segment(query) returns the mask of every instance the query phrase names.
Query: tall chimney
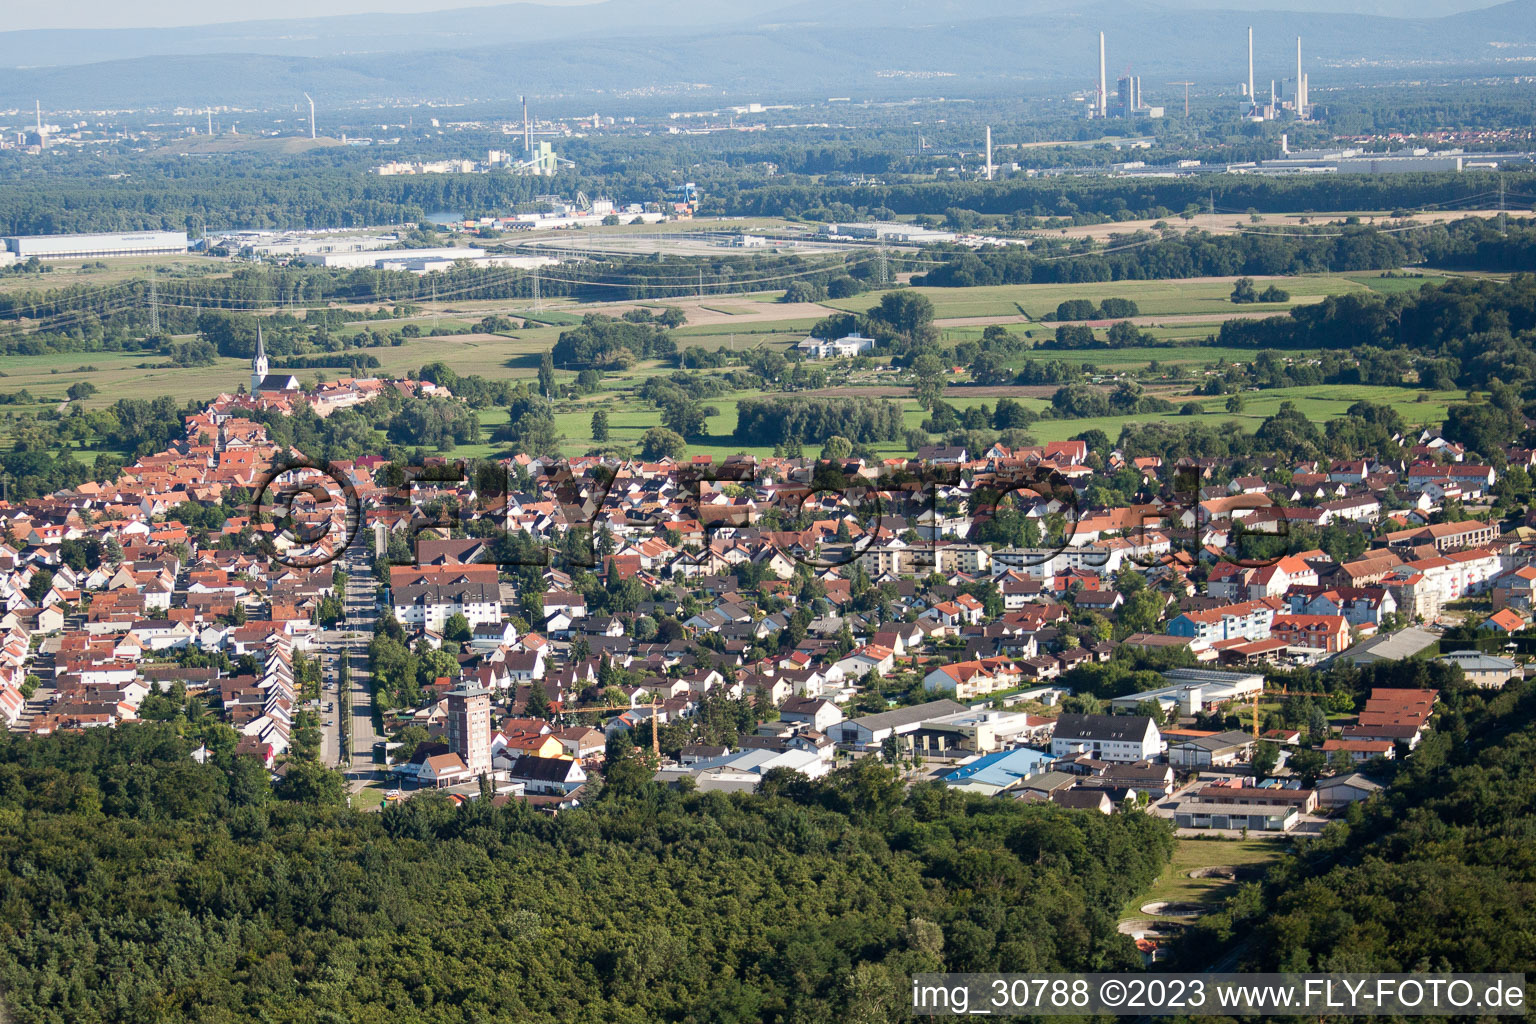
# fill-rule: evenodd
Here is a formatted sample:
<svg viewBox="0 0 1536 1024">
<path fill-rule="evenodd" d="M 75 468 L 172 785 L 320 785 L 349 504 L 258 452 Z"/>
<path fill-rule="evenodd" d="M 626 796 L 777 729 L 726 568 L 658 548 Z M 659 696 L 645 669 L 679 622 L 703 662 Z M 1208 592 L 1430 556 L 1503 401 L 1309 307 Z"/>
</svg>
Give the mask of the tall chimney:
<svg viewBox="0 0 1536 1024">
<path fill-rule="evenodd" d="M 1100 118 L 1107 118 L 1107 70 L 1105 50 L 1105 34 L 1101 31 L 1099 35 L 1099 74 L 1098 93 L 1096 109 L 1096 116 Z"/>
<path fill-rule="evenodd" d="M 1256 98 L 1254 86 L 1253 53 L 1253 30 L 1251 26 L 1248 29 L 1248 68 L 1247 93 L 1251 105 L 1256 105 Z"/>
<path fill-rule="evenodd" d="M 986 180 L 991 181 L 993 178 L 992 135 L 990 126 L 986 127 Z"/>
<path fill-rule="evenodd" d="M 1298 36 L 1296 43 L 1297 47 L 1296 66 L 1296 89 L 1295 98 L 1296 114 L 1298 118 L 1302 116 L 1305 104 L 1304 83 L 1302 68 L 1302 46 L 1301 37 Z"/>
<path fill-rule="evenodd" d="M 522 96 L 522 102 L 523 124 L 523 137 L 525 153 L 531 152 L 531 135 L 526 96 Z"/>
<path fill-rule="evenodd" d="M 43 133 L 43 123 L 41 118 L 40 105 L 40 100 L 36 100 L 36 131 L 40 137 Z"/>
</svg>

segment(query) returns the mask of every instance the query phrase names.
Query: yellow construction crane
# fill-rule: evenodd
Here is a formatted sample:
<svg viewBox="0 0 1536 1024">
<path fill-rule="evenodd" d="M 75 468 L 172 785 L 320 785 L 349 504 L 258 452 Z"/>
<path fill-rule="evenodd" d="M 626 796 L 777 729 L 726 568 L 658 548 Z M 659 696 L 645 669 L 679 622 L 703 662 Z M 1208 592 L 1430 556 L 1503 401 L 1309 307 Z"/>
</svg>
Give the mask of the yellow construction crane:
<svg viewBox="0 0 1536 1024">
<path fill-rule="evenodd" d="M 601 704 L 560 706 L 559 714 L 593 711 L 603 711 L 622 712 L 639 707 L 650 707 L 652 712 L 650 718 L 653 756 L 659 760 L 659 740 L 658 727 L 659 711 L 663 701 L 660 695 L 656 693 L 649 704 L 630 706 Z"/>
<path fill-rule="evenodd" d="M 1187 119 L 1189 115 L 1189 87 L 1196 83 L 1189 81 L 1175 81 L 1164 83 L 1171 85 L 1180 85 L 1184 86 L 1184 117 Z"/>
</svg>

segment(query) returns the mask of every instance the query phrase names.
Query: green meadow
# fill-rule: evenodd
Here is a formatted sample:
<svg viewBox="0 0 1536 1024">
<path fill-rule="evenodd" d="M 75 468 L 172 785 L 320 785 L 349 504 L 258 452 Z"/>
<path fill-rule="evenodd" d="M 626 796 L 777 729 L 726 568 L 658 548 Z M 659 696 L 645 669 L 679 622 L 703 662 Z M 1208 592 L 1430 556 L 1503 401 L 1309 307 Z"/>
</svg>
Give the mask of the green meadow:
<svg viewBox="0 0 1536 1024">
<path fill-rule="evenodd" d="M 912 289 L 933 301 L 936 319 L 1025 316 L 1031 320 L 1051 320 L 1059 303 L 1079 298 L 1097 302 L 1110 296 L 1135 300 L 1141 316 L 1210 316 L 1213 322 L 1233 313 L 1283 311 L 1295 305 L 1317 302 L 1326 296 L 1364 290 L 1371 286 L 1351 277 L 1336 275 L 1311 275 L 1272 279 L 1291 295 L 1286 303 L 1260 304 L 1234 304 L 1229 300 L 1235 278 L 1180 280 L 1134 280 L 1072 284 L 999 285 L 968 288 L 921 287 Z M 868 293 L 850 298 L 824 302 L 830 308 L 861 313 L 878 303 L 879 293 Z"/>
<path fill-rule="evenodd" d="M 1352 291 L 1400 292 L 1440 280 L 1359 273 L 1281 279 L 1290 301 L 1266 306 L 1231 304 L 1231 280 L 1133 281 L 1086 284 L 914 289 L 933 300 L 945 344 L 978 339 L 990 321 L 1038 341 L 1050 332 L 1032 322 L 1052 317 L 1058 303 L 1070 299 L 1132 298 L 1142 316 L 1156 319 L 1142 328 L 1165 345 L 1072 351 L 1034 350 L 1013 357 L 1014 369 L 1030 358 L 1088 365 L 1101 374 L 1140 372 L 1154 363 L 1194 371 L 1216 363 L 1249 361 L 1252 351 L 1205 344 L 1225 317 L 1245 313 L 1282 312 L 1294 305 Z M 471 333 L 406 339 L 403 344 L 358 350 L 379 359 L 381 376 L 404 376 L 440 359 L 460 374 L 503 380 L 534 378 L 541 354 L 553 347 L 562 332 L 590 311 L 617 315 L 636 303 L 557 303 L 555 309 L 534 311 L 525 303 L 459 301 L 401 320 L 373 320 L 344 326 L 338 333 L 351 337 L 365 328 L 392 331 L 409 322 L 428 330 L 441 326 Z M 100 408 L 124 397 L 145 399 L 167 394 L 203 400 L 239 387 L 249 373 L 245 360 L 220 358 L 207 367 L 176 368 L 152 353 L 70 353 L 0 359 L 0 391 L 30 390 L 38 404 L 0 409 L 6 418 L 57 408 L 71 382 L 89 378 L 99 391 L 84 404 Z M 1043 441 L 1065 439 L 1095 428 L 1115 438 L 1127 424 L 1160 420 L 1219 424 L 1250 432 L 1288 400 L 1318 424 L 1340 415 L 1357 399 L 1393 405 L 1411 425 L 1437 424 L 1462 394 L 1387 387 L 1318 386 L 1245 393 L 1241 412 L 1227 413 L 1225 397 L 1190 398 L 1181 394 L 1186 385 L 1152 384 L 1152 391 L 1181 407 L 1193 401 L 1202 411 L 1189 417 L 1175 413 L 1039 421 L 1029 432 Z M 770 291 L 679 302 L 696 321 L 673 331 L 679 347 L 746 351 L 765 346 L 788 350 L 821 318 L 804 315 L 808 306 L 785 307 L 785 317 L 772 316 L 783 292 Z M 659 412 L 632 394 L 647 377 L 674 369 L 649 360 L 626 370 L 604 374 L 600 392 L 557 404 L 556 419 L 568 455 L 594 448 L 589 420 L 598 407 L 609 412 L 610 446 L 637 446 L 645 431 L 659 422 Z M 708 420 L 708 436 L 690 443 L 690 452 L 723 455 L 743 450 L 732 441 L 738 400 L 754 393 L 735 393 L 707 401 L 719 411 Z M 996 394 L 982 395 L 963 384 L 951 384 L 944 400 L 961 409 L 998 402 Z M 820 304 L 825 313 L 868 310 L 879 302 L 880 292 Z M 481 318 L 496 311 L 525 324 L 493 335 L 476 330 Z M 905 393 L 897 398 L 908 426 L 917 427 L 926 415 Z M 504 410 L 481 411 L 487 438 L 507 421 Z M 456 450 L 462 456 L 499 455 L 501 446 L 485 443 Z M 317 376 L 334 377 L 340 370 L 293 370 L 307 384 Z M 902 440 L 876 446 L 880 455 L 903 453 Z M 1020 399 L 1038 412 L 1049 407 L 1046 398 Z M 575 369 L 557 366 L 557 380 L 572 380 Z M 744 449 L 768 455 L 771 446 Z M 670 303 L 648 302 L 655 309 Z"/>
</svg>

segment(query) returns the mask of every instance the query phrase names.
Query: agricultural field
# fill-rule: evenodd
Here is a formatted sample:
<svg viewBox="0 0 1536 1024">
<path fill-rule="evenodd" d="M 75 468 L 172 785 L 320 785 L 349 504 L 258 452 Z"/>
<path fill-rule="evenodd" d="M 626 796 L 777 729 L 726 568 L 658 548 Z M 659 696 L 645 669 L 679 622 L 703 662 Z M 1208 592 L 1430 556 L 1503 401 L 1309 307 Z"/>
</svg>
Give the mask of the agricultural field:
<svg viewBox="0 0 1536 1024">
<path fill-rule="evenodd" d="M 1343 415 L 1352 403 L 1366 400 L 1395 407 L 1409 424 L 1434 424 L 1442 421 L 1447 404 L 1464 400 L 1462 391 L 1429 392 L 1384 386 L 1322 385 L 1246 392 L 1241 413 L 1226 412 L 1226 396 L 1189 396 L 1158 389 L 1178 406 L 1193 400 L 1205 411 L 1188 417 L 1177 412 L 1068 419 L 1042 419 L 1027 431 L 1042 442 L 1065 440 L 1096 428 L 1115 439 L 1127 425 L 1159 421 L 1227 425 L 1252 433 L 1287 400 L 1318 424 Z M 647 368 L 630 377 L 605 376 L 603 392 L 556 404 L 555 421 L 565 439 L 562 454 L 576 455 L 598 446 L 591 436 L 590 417 L 599 407 L 609 412 L 610 446 L 637 446 L 645 431 L 658 424 L 658 410 L 622 391 L 657 368 Z M 740 399 L 759 396 L 758 392 L 737 392 L 706 400 L 719 411 L 708 419 L 708 437 L 689 442 L 689 454 L 710 454 L 721 457 L 743 451 L 759 455 L 771 454 L 772 446 L 741 446 L 732 439 Z M 1049 407 L 1048 388 L 977 388 L 951 386 L 943 399 L 959 411 L 984 404 L 994 408 L 1001 393 L 1012 394 L 1022 405 L 1040 412 Z M 917 428 L 928 417 L 905 388 L 848 386 L 801 394 L 832 398 L 861 395 L 898 402 L 906 427 Z M 487 435 L 508 421 L 503 410 L 491 409 L 480 413 Z M 903 454 L 908 450 L 900 440 L 873 445 L 881 456 Z M 464 456 L 486 454 L 500 446 L 486 445 L 472 449 L 460 447 L 454 454 Z"/>
<path fill-rule="evenodd" d="M 46 262 L 42 273 L 0 273 L 0 292 L 50 290 L 82 285 L 87 287 L 108 286 L 134 280 L 143 280 L 153 273 L 165 278 L 192 277 L 227 277 L 237 265 L 227 259 L 193 254 L 169 256 L 121 257 L 81 260 L 51 260 Z"/>
<path fill-rule="evenodd" d="M 1269 304 L 1234 304 L 1229 300 L 1235 278 L 1207 278 L 1183 280 L 1150 280 L 1073 284 L 1004 285 L 969 288 L 913 288 L 933 301 L 938 321 L 977 318 L 1008 318 L 1015 322 L 1052 321 L 1057 306 L 1064 301 L 1083 298 L 1097 302 L 1110 296 L 1135 300 L 1142 317 L 1176 316 L 1217 322 L 1232 315 L 1283 311 L 1295 305 L 1316 302 L 1327 296 L 1365 290 L 1370 286 L 1342 275 L 1312 275 L 1295 277 L 1254 278 L 1261 289 L 1272 281 L 1291 294 L 1288 302 Z M 878 301 L 878 294 L 867 294 L 823 303 L 832 309 L 863 313 Z"/>
<path fill-rule="evenodd" d="M 1438 285 L 1450 280 L 1448 276 L 1436 274 L 1417 274 L 1401 277 L 1385 277 L 1380 272 L 1352 274 L 1344 275 L 1372 290 L 1384 294 L 1392 294 L 1416 292 L 1426 285 Z"/>
<path fill-rule="evenodd" d="M 250 379 L 249 360 L 220 357 L 207 367 L 170 367 L 164 357 L 151 352 L 127 353 L 72 353 L 4 358 L 0 390 L 13 391 L 25 388 L 40 398 L 62 401 L 69 384 L 86 378 L 98 387 L 97 394 L 83 403 L 89 407 L 108 406 L 120 398 L 152 398 L 167 394 L 210 399 L 221 392 L 231 392 Z M 496 379 L 535 377 L 540 353 L 550 348 L 558 336 L 559 328 L 539 328 L 506 335 L 467 334 L 436 338 L 409 339 L 403 345 L 356 350 L 376 357 L 381 363 L 378 374 L 400 377 L 438 359 L 446 361 L 462 374 L 477 374 Z M 345 371 L 338 369 L 298 369 L 283 371 L 274 366 L 274 372 L 290 372 L 307 385 L 318 374 L 332 378 Z"/>
<path fill-rule="evenodd" d="M 779 290 L 748 294 L 671 300 L 582 304 L 561 300 L 535 312 L 527 301 L 455 301 L 432 306 L 407 318 L 351 323 L 337 330 L 344 337 L 366 329 L 392 331 L 407 323 L 473 332 L 449 336 L 406 339 L 402 344 L 360 350 L 380 360 L 379 374 L 403 377 L 438 359 L 460 374 L 503 380 L 534 378 L 541 354 L 590 311 L 616 316 L 635 308 L 681 308 L 688 322 L 673 333 L 679 346 L 744 351 L 766 346 L 788 351 L 820 320 L 836 310 L 864 311 L 879 303 L 879 291 L 825 303 L 785 304 Z M 1039 340 L 1054 329 L 1042 323 L 1064 299 L 1120 297 L 1136 300 L 1141 311 L 1138 323 L 1166 346 L 1020 353 L 1012 360 L 1016 370 L 1028 357 L 1089 365 L 1099 374 L 1135 373 L 1154 363 L 1194 371 L 1221 361 L 1242 362 L 1252 357 L 1250 350 L 1204 345 L 1225 317 L 1281 313 L 1294 304 L 1349 291 L 1400 291 L 1442 278 L 1389 278 L 1365 273 L 1280 279 L 1290 303 L 1259 307 L 1230 303 L 1231 279 L 916 290 L 936 302 L 939 333 L 946 344 L 978 338 L 990 322 Z M 234 390 L 249 377 L 245 360 L 220 358 L 207 367 L 176 368 L 154 353 L 73 353 L 5 358 L 0 391 L 29 390 L 40 402 L 3 410 L 11 416 L 58 408 L 70 383 L 89 378 L 100 390 L 83 404 L 100 408 L 122 398 L 152 398 L 166 393 L 199 400 Z M 1252 432 L 1285 401 L 1292 401 L 1317 423 L 1340 415 L 1362 397 L 1396 407 L 1411 425 L 1440 423 L 1448 404 L 1465 399 L 1461 392 L 1432 392 L 1386 387 L 1319 386 L 1245 393 L 1241 412 L 1227 412 L 1225 397 L 1190 397 L 1187 384 L 1152 384 L 1150 391 L 1181 406 L 1193 400 L 1203 411 L 1190 417 L 1172 413 L 1039 421 L 1029 432 L 1042 441 L 1062 440 L 1096 428 L 1115 438 L 1127 424 L 1160 420 L 1228 424 Z M 601 392 L 557 404 L 556 417 L 567 455 L 594 448 L 589 418 L 599 406 L 610 414 L 610 445 L 633 446 L 658 420 L 657 410 L 630 395 L 647 377 L 673 369 L 650 360 L 627 370 L 604 374 Z M 740 392 L 708 400 L 719 412 L 708 420 L 709 437 L 690 443 L 690 453 L 724 455 L 743 450 L 732 441 Z M 906 425 L 917 428 L 926 417 L 906 388 L 851 386 L 827 394 L 888 397 L 901 404 Z M 996 402 L 1000 391 L 956 382 L 946 389 L 944 400 L 960 409 Z M 494 334 L 477 332 L 479 321 L 490 313 L 504 314 L 525 325 Z M 1028 408 L 1046 410 L 1052 388 L 1013 392 Z M 487 409 L 480 414 L 488 437 L 506 422 L 503 410 Z M 456 450 L 463 457 L 499 454 L 502 446 L 485 443 Z M 318 375 L 335 376 L 339 370 L 293 369 L 306 385 Z M 881 455 L 903 453 L 903 443 L 895 440 L 875 448 Z M 557 380 L 574 379 L 575 369 L 556 366 Z M 746 450 L 768 455 L 771 446 Z"/>
<path fill-rule="evenodd" d="M 1438 424 L 1443 420 L 1447 404 L 1466 400 L 1461 391 L 1424 391 L 1386 386 L 1319 385 L 1244 392 L 1242 412 L 1226 412 L 1227 396 L 1188 396 L 1173 391 L 1153 390 L 1179 407 L 1193 400 L 1205 410 L 1198 416 L 1184 416 L 1174 412 L 1037 421 L 1028 430 L 1042 442 L 1065 440 L 1095 428 L 1115 439 L 1127 424 L 1163 421 L 1183 423 L 1233 424 L 1244 432 L 1253 432 L 1286 401 L 1293 402 L 1302 413 L 1317 424 L 1342 416 L 1352 403 L 1364 400 L 1394 407 L 1410 425 Z M 964 388 L 949 388 L 944 400 L 959 410 L 983 404 L 995 407 L 996 397 L 966 397 Z M 1050 405 L 1047 399 L 1019 398 L 1020 403 L 1041 412 Z M 918 425 L 924 417 L 908 412 L 907 418 L 912 426 Z"/>
</svg>

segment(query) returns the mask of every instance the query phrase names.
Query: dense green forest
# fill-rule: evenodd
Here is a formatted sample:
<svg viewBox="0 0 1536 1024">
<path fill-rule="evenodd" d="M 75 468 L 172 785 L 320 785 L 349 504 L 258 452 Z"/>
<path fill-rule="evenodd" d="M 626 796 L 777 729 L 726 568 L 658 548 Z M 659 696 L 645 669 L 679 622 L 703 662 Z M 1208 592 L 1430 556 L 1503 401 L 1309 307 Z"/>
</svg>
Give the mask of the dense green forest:
<svg viewBox="0 0 1536 1024">
<path fill-rule="evenodd" d="M 849 398 L 835 401 L 787 397 L 762 399 L 745 398 L 738 401 L 738 420 L 733 436 L 739 443 L 761 445 L 776 444 L 794 439 L 807 443 L 821 443 L 834 436 L 842 436 L 855 443 L 893 440 L 901 436 L 903 427 L 900 407 L 894 402 L 864 398 Z"/>
<path fill-rule="evenodd" d="M 1464 270 L 1536 271 L 1536 221 L 1516 219 L 1507 233 L 1485 218 L 1466 218 L 1449 224 L 1377 226 L 1350 223 L 1286 230 L 1258 226 L 1252 233 L 1218 234 L 1197 231 L 1159 235 L 1148 233 L 1115 240 L 1106 251 L 1093 252 L 1077 241 L 1044 241 L 1026 250 L 1020 246 L 938 247 L 940 266 L 913 278 L 912 284 L 954 287 L 1007 284 L 1060 283 L 1248 275 L 1290 275 L 1398 268 L 1418 264 Z"/>
<path fill-rule="evenodd" d="M 235 158 L 197 167 L 180 158 L 141 158 L 133 163 L 136 173 L 106 180 L 88 164 L 81 164 L 77 174 L 10 173 L 0 201 L 0 234 L 42 234 L 78 231 L 177 230 L 198 231 L 241 228 L 327 228 L 412 223 L 433 212 L 507 208 L 530 201 L 547 187 L 536 178 L 511 175 L 369 175 L 356 155 L 345 153 L 332 157 L 323 152 L 281 162 Z"/>
<path fill-rule="evenodd" d="M 459 808 L 430 793 L 378 815 L 346 810 L 334 775 L 306 765 L 271 793 L 258 763 L 230 755 L 233 735 L 212 735 L 215 758 L 205 767 L 188 758 L 193 742 L 158 724 L 38 739 L 0 736 L 0 976 L 11 1019 L 22 1022 L 315 1020 L 320 1021 L 893 1021 L 906 1019 L 911 973 L 922 970 L 1133 969 L 1141 958 L 1115 927 L 1121 906 L 1156 877 L 1172 847 L 1167 825 L 1144 815 L 1113 816 L 965 797 L 928 784 L 906 792 L 890 771 L 870 760 L 819 783 L 774 772 L 760 796 L 692 794 L 655 787 L 637 761 L 620 761 L 599 799 L 556 817 L 478 800 Z"/>
<path fill-rule="evenodd" d="M 1496 205 L 1499 174 L 1467 171 L 1463 173 L 1273 177 L 1224 175 L 1156 179 L 1099 177 L 1046 178 L 847 185 L 828 187 L 824 184 L 764 184 L 721 196 L 709 211 L 737 215 L 785 215 L 834 206 L 884 208 L 899 214 L 937 213 L 953 208 L 983 214 L 1071 217 L 1080 212 L 1127 219 L 1173 215 L 1191 207 L 1202 211 L 1212 204 L 1221 212 L 1300 213 L 1335 210 L 1390 210 L 1463 205 L 1472 197 L 1481 197 L 1484 205 Z M 1504 174 L 1507 188 L 1530 194 L 1536 174 Z"/>
<path fill-rule="evenodd" d="M 1514 385 L 1536 380 L 1536 274 L 1517 274 L 1506 281 L 1462 277 L 1412 292 L 1389 295 L 1353 294 L 1331 296 L 1318 303 L 1295 307 L 1288 316 L 1254 320 L 1231 320 L 1223 324 L 1218 337 L 1219 344 L 1243 347 L 1279 349 L 1310 348 L 1341 349 L 1349 348 L 1407 352 L 1419 359 L 1420 382 L 1433 387 L 1486 388 L 1492 380 Z"/>
<path fill-rule="evenodd" d="M 1536 936 L 1529 924 L 1536 916 L 1536 772 L 1536 683 L 1528 681 L 1496 695 L 1471 698 L 1440 716 L 1436 729 L 1399 769 L 1384 799 L 1351 807 L 1347 815 L 1274 869 L 1263 884 L 1247 884 L 1222 912 L 1200 921 L 1183 953 L 1187 967 L 1204 966 L 1232 942 L 1242 942 L 1241 968 L 1258 971 L 1383 971 L 1536 972 Z"/>
</svg>

